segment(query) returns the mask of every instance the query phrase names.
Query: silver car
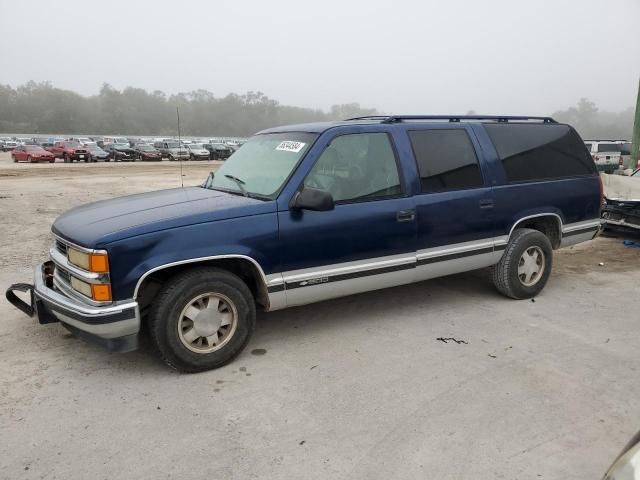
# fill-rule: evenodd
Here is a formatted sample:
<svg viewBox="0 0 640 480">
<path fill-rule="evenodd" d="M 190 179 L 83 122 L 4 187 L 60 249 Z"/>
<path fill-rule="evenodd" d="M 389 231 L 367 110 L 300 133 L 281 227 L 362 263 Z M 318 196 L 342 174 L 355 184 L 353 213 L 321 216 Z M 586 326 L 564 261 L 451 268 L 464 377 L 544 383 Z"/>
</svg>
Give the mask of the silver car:
<svg viewBox="0 0 640 480">
<path fill-rule="evenodd" d="M 163 158 L 167 158 L 170 160 L 188 160 L 190 157 L 189 152 L 187 148 L 184 144 L 181 144 L 177 141 L 162 141 L 154 143 L 154 147 L 161 152 Z"/>
<path fill-rule="evenodd" d="M 204 148 L 203 144 L 193 143 L 195 144 L 187 144 L 187 149 L 189 150 L 190 160 L 209 160 L 210 156 L 210 151 Z"/>
</svg>

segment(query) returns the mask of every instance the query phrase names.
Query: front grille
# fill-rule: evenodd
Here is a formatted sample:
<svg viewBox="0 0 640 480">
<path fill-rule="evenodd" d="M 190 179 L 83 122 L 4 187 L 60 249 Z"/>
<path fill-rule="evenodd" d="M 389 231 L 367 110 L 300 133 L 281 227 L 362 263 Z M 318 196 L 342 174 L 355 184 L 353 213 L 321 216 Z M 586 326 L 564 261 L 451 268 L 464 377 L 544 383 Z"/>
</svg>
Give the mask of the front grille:
<svg viewBox="0 0 640 480">
<path fill-rule="evenodd" d="M 70 284 L 71 280 L 71 276 L 69 272 L 57 265 L 55 266 L 58 275 L 60 279 L 64 281 L 65 283 Z"/>
<path fill-rule="evenodd" d="M 67 245 L 60 241 L 61 240 L 56 240 L 55 245 L 55 246 L 58 251 L 66 256 L 67 254 Z"/>
</svg>

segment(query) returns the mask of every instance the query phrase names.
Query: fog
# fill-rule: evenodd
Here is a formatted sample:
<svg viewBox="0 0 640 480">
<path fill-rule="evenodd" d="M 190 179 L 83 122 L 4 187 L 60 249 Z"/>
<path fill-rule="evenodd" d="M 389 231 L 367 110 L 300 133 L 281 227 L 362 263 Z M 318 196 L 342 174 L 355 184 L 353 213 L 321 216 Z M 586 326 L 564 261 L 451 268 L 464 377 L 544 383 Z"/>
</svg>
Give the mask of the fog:
<svg viewBox="0 0 640 480">
<path fill-rule="evenodd" d="M 16 86 L 30 80 L 43 81 L 87 95 L 96 94 L 105 81 L 117 89 L 132 86 L 171 93 L 205 88 L 220 97 L 232 92 L 261 91 L 283 104 L 325 109 L 334 104 L 354 102 L 390 113 L 463 113 L 471 109 L 479 113 L 546 114 L 573 104 L 585 96 L 604 110 L 619 111 L 634 105 L 640 71 L 640 0 L 586 1 L 538 0 L 529 3 L 506 0 L 463 1 L 326 1 L 311 3 L 288 0 L 272 0 L 268 2 L 228 1 L 109 1 L 63 0 L 52 2 L 25 0 L 0 0 L 0 62 L 0 83 Z"/>
</svg>

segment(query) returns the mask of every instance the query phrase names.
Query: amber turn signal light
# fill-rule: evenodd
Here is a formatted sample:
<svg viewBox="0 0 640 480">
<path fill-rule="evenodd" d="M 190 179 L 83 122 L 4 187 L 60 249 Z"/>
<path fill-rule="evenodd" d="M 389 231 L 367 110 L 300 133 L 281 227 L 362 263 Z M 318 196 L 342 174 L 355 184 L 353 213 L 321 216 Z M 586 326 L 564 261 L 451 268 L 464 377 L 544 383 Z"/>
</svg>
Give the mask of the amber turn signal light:
<svg viewBox="0 0 640 480">
<path fill-rule="evenodd" d="M 112 299 L 111 289 L 109 284 L 91 284 L 91 291 L 93 300 L 98 301 L 111 301 Z"/>
<path fill-rule="evenodd" d="M 89 254 L 89 269 L 91 272 L 102 273 L 106 273 L 109 271 L 108 264 L 107 255 L 101 254 Z"/>
</svg>

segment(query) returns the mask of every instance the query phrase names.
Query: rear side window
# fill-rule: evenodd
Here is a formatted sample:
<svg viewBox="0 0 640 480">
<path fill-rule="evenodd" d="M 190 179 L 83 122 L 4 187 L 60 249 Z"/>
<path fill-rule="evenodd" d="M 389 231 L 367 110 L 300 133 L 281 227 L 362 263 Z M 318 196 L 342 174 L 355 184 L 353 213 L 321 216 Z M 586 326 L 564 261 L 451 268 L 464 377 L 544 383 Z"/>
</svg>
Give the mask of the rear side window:
<svg viewBox="0 0 640 480">
<path fill-rule="evenodd" d="M 601 143 L 597 145 L 597 151 L 600 152 L 619 152 L 620 150 L 620 145 L 615 143 Z"/>
<path fill-rule="evenodd" d="M 557 124 L 506 124 L 483 124 L 496 149 L 509 181 L 513 182 L 530 181 L 596 174 L 596 167 L 578 134 L 567 125 Z"/>
<path fill-rule="evenodd" d="M 461 129 L 434 129 L 409 131 L 409 136 L 417 163 L 421 179 L 421 190 L 425 193 L 464 189 L 483 186 L 483 180 L 474 149 L 466 131 Z"/>
<path fill-rule="evenodd" d="M 623 144 L 619 144 L 620 148 L 620 152 L 624 155 L 630 155 L 631 153 L 632 144 L 630 143 L 621 143 Z"/>
</svg>

